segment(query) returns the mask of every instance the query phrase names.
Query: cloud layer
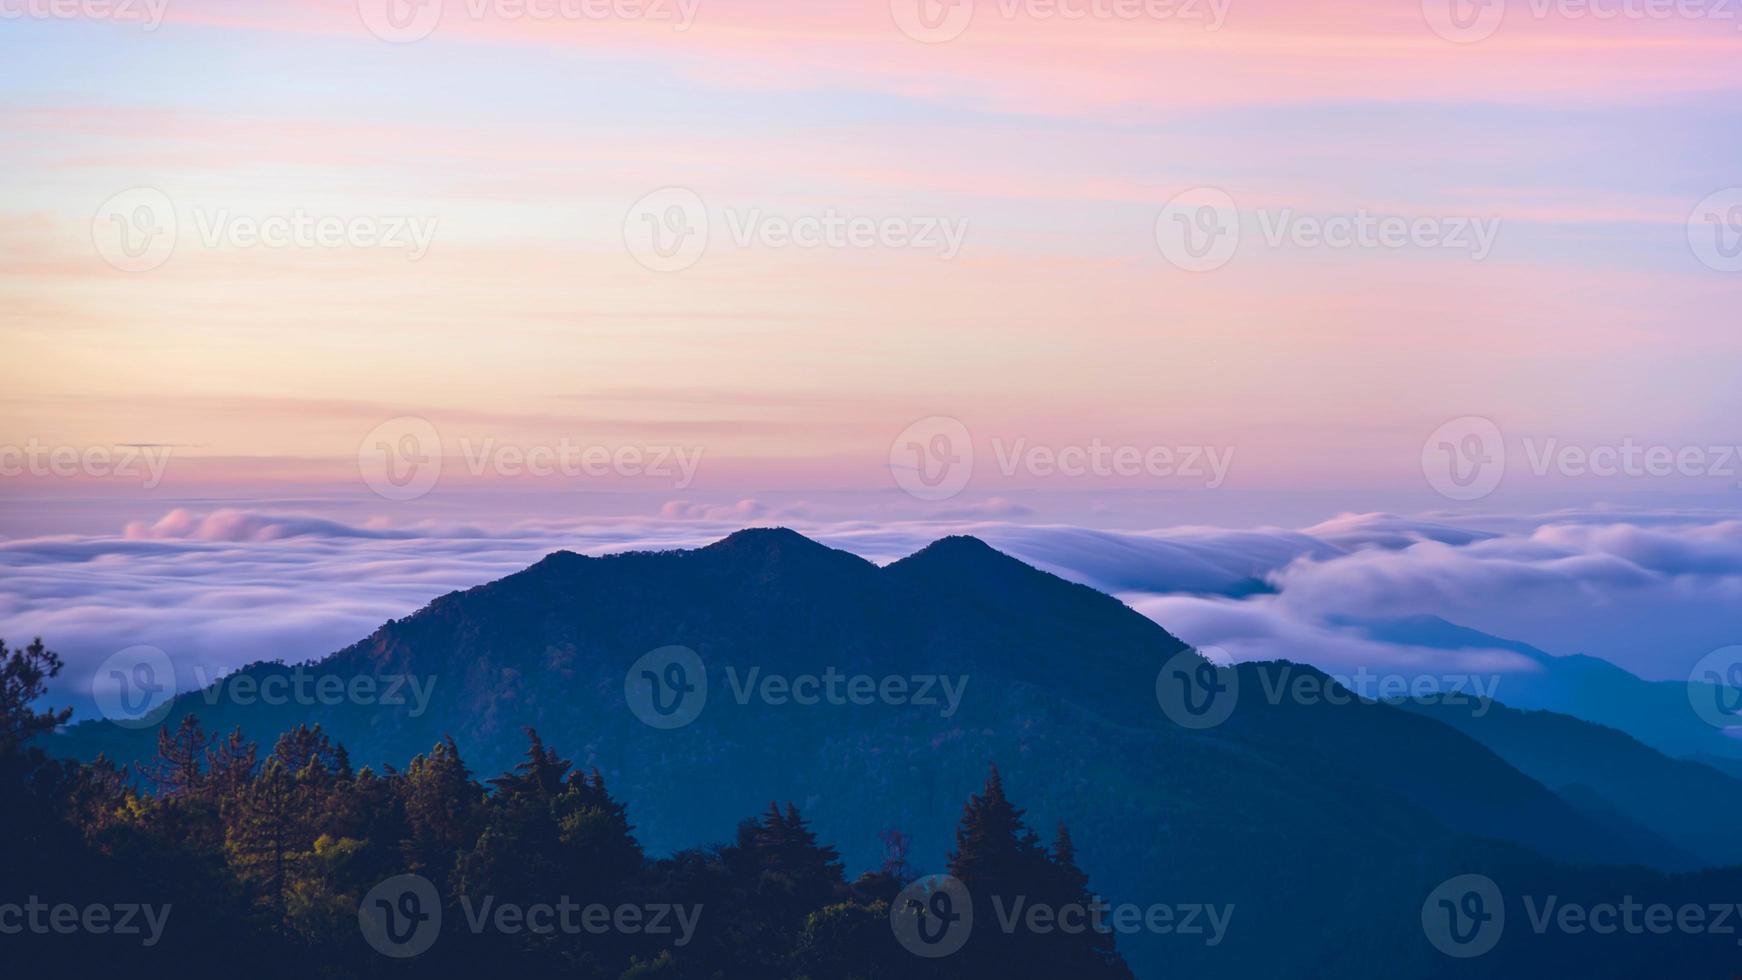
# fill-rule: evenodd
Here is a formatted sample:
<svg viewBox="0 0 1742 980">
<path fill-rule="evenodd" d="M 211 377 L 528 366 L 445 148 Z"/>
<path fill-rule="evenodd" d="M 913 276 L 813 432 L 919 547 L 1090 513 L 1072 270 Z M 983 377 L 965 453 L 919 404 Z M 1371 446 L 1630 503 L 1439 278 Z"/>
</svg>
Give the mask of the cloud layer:
<svg viewBox="0 0 1742 980">
<path fill-rule="evenodd" d="M 1341 671 L 1364 667 L 1401 673 L 1529 670 L 1529 661 L 1507 651 L 1422 649 L 1371 640 L 1355 622 L 1432 615 L 1559 654 L 1591 653 L 1649 678 L 1683 679 L 1694 662 L 1713 649 L 1738 642 L 1734 610 L 1742 596 L 1742 522 L 1700 514 L 1579 514 L 1493 518 L 1487 530 L 1385 515 L 1347 515 L 1303 529 L 1186 527 L 1140 532 L 974 520 L 821 523 L 762 516 L 773 508 L 749 501 L 724 508 L 672 507 L 661 518 L 522 522 L 494 530 L 454 523 L 356 524 L 310 515 L 229 509 L 200 513 L 176 509 L 153 523 L 135 522 L 118 535 L 67 535 L 0 542 L 0 566 L 9 585 L 0 597 L 0 635 L 15 643 L 41 634 L 69 660 L 56 697 L 84 708 L 89 676 L 104 657 L 142 643 L 168 651 L 184 685 L 259 659 L 302 661 L 337 650 L 448 591 L 501 578 L 560 548 L 590 553 L 699 546 L 748 523 L 788 523 L 828 544 L 886 563 L 947 533 L 971 533 L 1037 566 L 1118 595 L 1192 644 L 1219 648 L 1235 660 L 1287 658 Z"/>
</svg>

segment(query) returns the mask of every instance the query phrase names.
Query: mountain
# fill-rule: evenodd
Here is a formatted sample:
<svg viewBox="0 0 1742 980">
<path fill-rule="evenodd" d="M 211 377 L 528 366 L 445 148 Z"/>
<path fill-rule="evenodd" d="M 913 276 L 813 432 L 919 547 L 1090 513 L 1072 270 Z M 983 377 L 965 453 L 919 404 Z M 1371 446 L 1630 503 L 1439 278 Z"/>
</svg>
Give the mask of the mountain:
<svg viewBox="0 0 1742 980">
<path fill-rule="evenodd" d="M 1591 814 L 1609 813 L 1661 839 L 1675 841 L 1692 853 L 1689 867 L 1742 864 L 1742 841 L 1736 834 L 1735 815 L 1742 812 L 1742 780 L 1698 762 L 1670 758 L 1624 733 L 1553 712 L 1520 710 L 1496 703 L 1478 717 L 1470 709 L 1439 703 L 1404 702 L 1402 706 L 1463 732 L 1496 752 L 1505 761 Z"/>
<path fill-rule="evenodd" d="M 1681 682 L 1647 681 L 1604 660 L 1582 655 L 1556 656 L 1524 643 L 1487 634 L 1430 615 L 1386 620 L 1337 620 L 1383 642 L 1447 650 L 1476 649 L 1505 650 L 1527 657 L 1542 668 L 1535 672 L 1502 674 L 1495 698 L 1515 708 L 1553 711 L 1622 731 L 1665 754 L 1680 758 L 1715 757 L 1742 768 L 1742 742 L 1709 725 L 1690 709 L 1690 684 Z"/>
<path fill-rule="evenodd" d="M 588 557 L 562 551 L 499 581 L 449 595 L 306 668 L 261 663 L 240 673 L 250 684 L 303 671 L 314 684 L 407 674 L 434 685 L 427 710 L 376 704 L 242 704 L 236 679 L 178 698 L 170 717 L 195 712 L 211 731 L 236 726 L 265 741 L 298 722 L 320 722 L 360 764 L 399 765 L 451 732 L 475 772 L 507 769 L 525 747 L 521 727 L 532 724 L 586 767 L 597 767 L 629 810 L 639 839 L 657 853 L 727 837 L 740 818 L 764 810 L 770 797 L 795 800 L 853 869 L 876 867 L 889 813 L 914 840 L 910 859 L 924 870 L 941 869 L 960 802 L 995 762 L 1036 827 L 1066 821 L 1079 843 L 1079 862 L 1110 900 L 1141 905 L 1201 903 L 1238 909 L 1227 942 L 1153 931 L 1118 939 L 1140 977 L 1174 969 L 1214 976 L 1323 975 L 1317 965 L 1343 962 L 1350 915 L 1383 916 L 1361 926 L 1398 975 L 1443 975 L 1449 963 L 1423 941 L 1418 906 L 1432 886 L 1484 862 L 1514 881 L 1554 882 L 1569 874 L 1645 888 L 1664 880 L 1638 866 L 1688 867 L 1682 846 L 1569 802 L 1453 726 L 1393 706 L 1299 693 L 1341 691 L 1320 671 L 1285 663 L 1248 665 L 1217 675 L 1240 690 L 1224 724 L 1196 730 L 1158 708 L 1158 672 L 1186 647 L 1160 626 L 1108 596 L 1032 568 L 971 538 L 947 538 L 884 568 L 782 529 L 752 529 L 696 550 Z M 152 753 L 154 734 L 103 724 L 74 725 L 52 744 L 63 755 L 135 760 Z M 1554 961 L 1606 976 L 1608 958 L 1554 945 Z M 638 717 L 629 694 L 659 681 Z M 814 690 L 839 697 L 798 704 L 793 695 Z M 1520 963 L 1551 949 L 1525 944 Z"/>
</svg>

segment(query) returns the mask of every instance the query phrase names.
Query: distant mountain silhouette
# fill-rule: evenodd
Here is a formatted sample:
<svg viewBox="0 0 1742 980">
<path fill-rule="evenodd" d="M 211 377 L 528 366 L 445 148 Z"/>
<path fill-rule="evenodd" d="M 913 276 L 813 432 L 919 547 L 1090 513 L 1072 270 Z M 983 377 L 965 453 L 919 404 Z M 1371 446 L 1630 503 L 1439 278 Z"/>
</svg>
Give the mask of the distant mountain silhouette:
<svg viewBox="0 0 1742 980">
<path fill-rule="evenodd" d="M 1610 813 L 1661 839 L 1675 842 L 1690 852 L 1689 867 L 1742 863 L 1742 837 L 1736 833 L 1736 816 L 1742 813 L 1742 780 L 1698 762 L 1670 758 L 1621 732 L 1550 711 L 1524 711 L 1498 704 L 1479 718 L 1469 711 L 1436 704 L 1403 703 L 1405 707 L 1460 730 L 1490 748 L 1509 763 L 1593 815 Z"/>
<path fill-rule="evenodd" d="M 1524 643 L 1473 630 L 1430 615 L 1386 620 L 1338 620 L 1379 641 L 1440 649 L 1498 649 L 1520 654 L 1543 667 L 1538 673 L 1509 673 L 1502 676 L 1496 698 L 1512 707 L 1552 711 L 1622 731 L 1659 751 L 1679 759 L 1711 755 L 1742 768 L 1742 742 L 1728 737 L 1689 710 L 1689 685 L 1683 682 L 1647 681 L 1603 659 L 1582 655 L 1556 656 Z"/>
<path fill-rule="evenodd" d="M 1513 883 L 1647 889 L 1665 880 L 1639 868 L 1615 872 L 1600 865 L 1690 866 L 1711 842 L 1663 839 L 1655 821 L 1619 819 L 1581 800 L 1577 806 L 1505 760 L 1503 752 L 1437 719 L 1385 704 L 1295 698 L 1288 684 L 1330 685 L 1324 673 L 1294 664 L 1241 665 L 1238 703 L 1224 724 L 1199 731 L 1181 726 L 1157 705 L 1157 672 L 1186 645 L 1114 598 L 1032 568 L 969 537 L 947 538 L 884 568 L 785 530 L 756 528 L 699 549 L 589 557 L 561 551 L 508 578 L 450 595 L 307 668 L 318 677 L 409 674 L 436 679 L 428 712 L 374 705 L 240 705 L 194 693 L 180 697 L 170 717 L 195 712 L 211 732 L 235 726 L 266 742 L 298 722 L 319 722 L 362 765 L 400 765 L 450 732 L 476 771 L 502 771 L 524 750 L 524 724 L 573 749 L 576 764 L 598 768 L 631 813 L 640 840 L 656 853 L 730 835 L 736 820 L 774 798 L 795 800 L 852 869 L 876 866 L 887 814 L 900 814 L 920 870 L 940 870 L 958 805 L 994 761 L 1037 827 L 1065 820 L 1082 843 L 1080 863 L 1113 901 L 1234 904 L 1238 910 L 1227 942 L 1215 947 L 1181 934 L 1120 937 L 1120 948 L 1140 977 L 1176 971 L 1221 976 L 1328 976 L 1371 954 L 1389 976 L 1467 975 L 1423 941 L 1419 905 L 1437 882 L 1484 867 Z M 908 704 L 740 703 L 750 678 L 819 676 L 828 671 L 878 678 L 966 677 L 958 710 Z M 644 723 L 626 703 L 625 682 L 642 656 L 673 644 L 693 650 L 707 670 L 707 705 L 691 724 L 665 731 Z M 1480 965 L 1550 963 L 1583 976 L 1618 976 L 1600 949 L 1527 936 Z M 59 735 L 51 747 L 68 756 L 137 760 L 154 750 L 154 734 L 87 722 Z M 1703 968 L 1717 961 L 1694 943 L 1675 954 Z M 267 663 L 242 672 L 255 680 L 292 669 Z"/>
</svg>

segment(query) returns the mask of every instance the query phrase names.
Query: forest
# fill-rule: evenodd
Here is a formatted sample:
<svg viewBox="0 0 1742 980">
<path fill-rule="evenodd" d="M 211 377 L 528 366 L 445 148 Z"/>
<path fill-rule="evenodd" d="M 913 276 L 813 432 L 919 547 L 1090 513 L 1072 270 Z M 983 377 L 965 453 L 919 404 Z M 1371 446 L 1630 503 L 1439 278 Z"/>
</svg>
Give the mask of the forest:
<svg viewBox="0 0 1742 980">
<path fill-rule="evenodd" d="M 1005 792 L 996 766 L 963 808 L 943 875 L 912 867 L 901 827 L 883 832 L 883 865 L 852 876 L 791 802 L 743 820 L 730 840 L 649 856 L 635 838 L 632 815 L 596 771 L 582 771 L 530 728 L 524 758 L 509 771 L 480 781 L 449 737 L 400 767 L 358 768 L 320 726 L 297 725 L 267 750 L 234 732 L 206 732 L 192 715 L 158 729 L 156 758 L 131 767 L 51 758 L 32 742 L 67 722 L 70 713 L 37 707 L 62 661 L 39 641 L 0 653 L 0 942 L 11 968 L 124 970 L 147 977 L 230 973 L 285 977 L 478 976 L 508 968 L 518 975 L 582 978 L 823 978 L 1131 977 L 1104 922 L 1082 913 L 1098 905 L 1067 827 L 1044 843 Z"/>
</svg>

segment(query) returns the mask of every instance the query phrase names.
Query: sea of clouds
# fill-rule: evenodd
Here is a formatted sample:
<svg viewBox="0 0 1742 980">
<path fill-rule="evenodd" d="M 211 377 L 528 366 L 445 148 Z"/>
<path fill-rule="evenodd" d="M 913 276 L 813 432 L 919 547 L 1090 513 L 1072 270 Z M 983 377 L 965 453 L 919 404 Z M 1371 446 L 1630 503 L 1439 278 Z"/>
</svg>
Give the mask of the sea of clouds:
<svg viewBox="0 0 1742 980">
<path fill-rule="evenodd" d="M 40 635 L 68 661 L 51 699 L 88 712 L 91 674 L 104 657 L 140 643 L 161 648 L 176 662 L 182 687 L 258 660 L 306 661 L 342 648 L 447 592 L 500 578 L 562 548 L 589 554 L 702 546 L 748 524 L 782 524 L 876 562 L 893 561 L 948 533 L 968 533 L 1045 570 L 1117 595 L 1182 638 L 1236 660 L 1289 659 L 1333 670 L 1535 670 L 1527 658 L 1498 647 L 1422 648 L 1374 640 L 1358 624 L 1430 615 L 1557 654 L 1591 653 L 1650 679 L 1685 680 L 1692 665 L 1710 651 L 1742 642 L 1742 521 L 1710 512 L 1575 512 L 1459 518 L 1350 514 L 1302 528 L 1178 527 L 1132 532 L 1018 522 L 989 508 L 926 521 L 825 521 L 747 501 L 729 506 L 668 506 L 658 517 L 524 521 L 500 526 L 435 520 L 402 524 L 234 508 L 178 509 L 112 533 L 0 539 L 0 637 L 15 645 Z"/>
</svg>

